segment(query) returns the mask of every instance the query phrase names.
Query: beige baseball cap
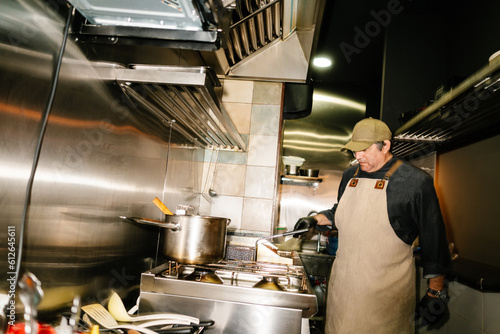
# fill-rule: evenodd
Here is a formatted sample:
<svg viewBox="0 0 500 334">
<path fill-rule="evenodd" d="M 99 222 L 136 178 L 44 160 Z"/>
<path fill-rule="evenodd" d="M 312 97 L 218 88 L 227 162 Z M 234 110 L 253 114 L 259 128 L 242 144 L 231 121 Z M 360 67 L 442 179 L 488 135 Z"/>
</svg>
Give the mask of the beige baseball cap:
<svg viewBox="0 0 500 334">
<path fill-rule="evenodd" d="M 341 151 L 349 150 L 354 151 L 362 151 L 366 149 L 376 142 L 386 140 L 391 140 L 392 134 L 388 126 L 383 122 L 379 120 L 370 117 L 360 121 L 354 126 L 351 140 L 343 147 L 342 146 Z"/>
</svg>

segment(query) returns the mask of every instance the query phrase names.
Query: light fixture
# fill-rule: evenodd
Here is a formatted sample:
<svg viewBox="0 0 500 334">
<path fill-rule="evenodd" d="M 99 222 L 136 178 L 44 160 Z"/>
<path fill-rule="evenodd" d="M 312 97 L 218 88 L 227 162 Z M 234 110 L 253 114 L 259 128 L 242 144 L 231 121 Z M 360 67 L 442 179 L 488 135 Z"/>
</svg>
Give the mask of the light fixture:
<svg viewBox="0 0 500 334">
<path fill-rule="evenodd" d="M 330 59 L 323 57 L 315 57 L 313 61 L 313 65 L 317 67 L 323 68 L 331 66 L 332 62 Z"/>
</svg>

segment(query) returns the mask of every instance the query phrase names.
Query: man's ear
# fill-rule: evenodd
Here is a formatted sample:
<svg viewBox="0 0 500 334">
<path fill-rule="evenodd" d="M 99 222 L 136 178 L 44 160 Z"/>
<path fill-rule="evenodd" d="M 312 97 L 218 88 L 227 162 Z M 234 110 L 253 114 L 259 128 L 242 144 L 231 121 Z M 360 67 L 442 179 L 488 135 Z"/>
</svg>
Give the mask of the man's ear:
<svg viewBox="0 0 500 334">
<path fill-rule="evenodd" d="M 383 141 L 385 145 L 382 148 L 383 153 L 385 153 L 389 152 L 389 151 L 391 147 L 391 141 L 389 140 L 385 140 Z"/>
</svg>

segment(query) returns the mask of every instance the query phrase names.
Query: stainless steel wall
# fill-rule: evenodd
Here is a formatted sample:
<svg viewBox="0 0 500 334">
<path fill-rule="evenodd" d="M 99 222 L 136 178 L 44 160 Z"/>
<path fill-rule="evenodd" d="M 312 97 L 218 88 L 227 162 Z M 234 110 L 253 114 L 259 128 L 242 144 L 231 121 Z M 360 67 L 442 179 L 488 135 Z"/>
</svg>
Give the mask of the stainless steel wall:
<svg viewBox="0 0 500 334">
<path fill-rule="evenodd" d="M 0 218 L 0 292 L 5 293 L 9 290 L 8 278 L 13 269 L 5 266 L 9 251 L 7 245 L 8 232 L 15 231 L 15 261 L 22 261 L 21 273 L 31 271 L 41 280 L 45 295 L 40 309 L 56 309 L 70 302 L 76 294 L 82 295 L 84 302 L 91 299 L 101 300 L 107 297 L 110 290 L 133 291 L 137 286 L 141 272 L 150 267 L 155 260 L 158 240 L 158 229 L 149 227 L 137 226 L 122 221 L 119 216 L 141 216 L 161 220 L 162 215 L 152 202 L 155 196 L 166 201 L 167 206 L 196 203 L 197 167 L 201 150 L 178 148 L 172 150 L 167 174 L 184 176 L 169 178 L 169 195 L 164 192 L 166 182 L 169 129 L 135 112 L 133 105 L 128 104 L 118 87 L 112 82 L 103 81 L 78 48 L 68 40 L 53 105 L 41 148 L 40 160 L 36 169 L 26 223 L 23 252 L 19 249 L 22 217 L 28 181 L 40 132 L 42 115 L 47 104 L 55 61 L 63 37 L 65 5 L 59 5 L 55 2 L 5 0 L 1 2 L 0 17 L 0 208 L 2 214 Z"/>
</svg>

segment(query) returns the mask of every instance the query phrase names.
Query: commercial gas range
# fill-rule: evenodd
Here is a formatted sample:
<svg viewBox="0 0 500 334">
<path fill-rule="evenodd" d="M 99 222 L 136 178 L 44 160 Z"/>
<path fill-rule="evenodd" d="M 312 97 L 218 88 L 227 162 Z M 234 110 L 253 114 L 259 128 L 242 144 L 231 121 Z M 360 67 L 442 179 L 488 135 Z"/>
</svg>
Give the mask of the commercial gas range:
<svg viewBox="0 0 500 334">
<path fill-rule="evenodd" d="M 173 312 L 197 317 L 204 321 L 214 320 L 215 325 L 204 330 L 208 333 L 269 334 L 288 334 L 301 333 L 302 320 L 313 316 L 317 311 L 317 300 L 304 270 L 302 266 L 278 264 L 250 261 L 233 260 L 207 265 L 184 265 L 169 261 L 141 275 L 139 312 Z"/>
</svg>

